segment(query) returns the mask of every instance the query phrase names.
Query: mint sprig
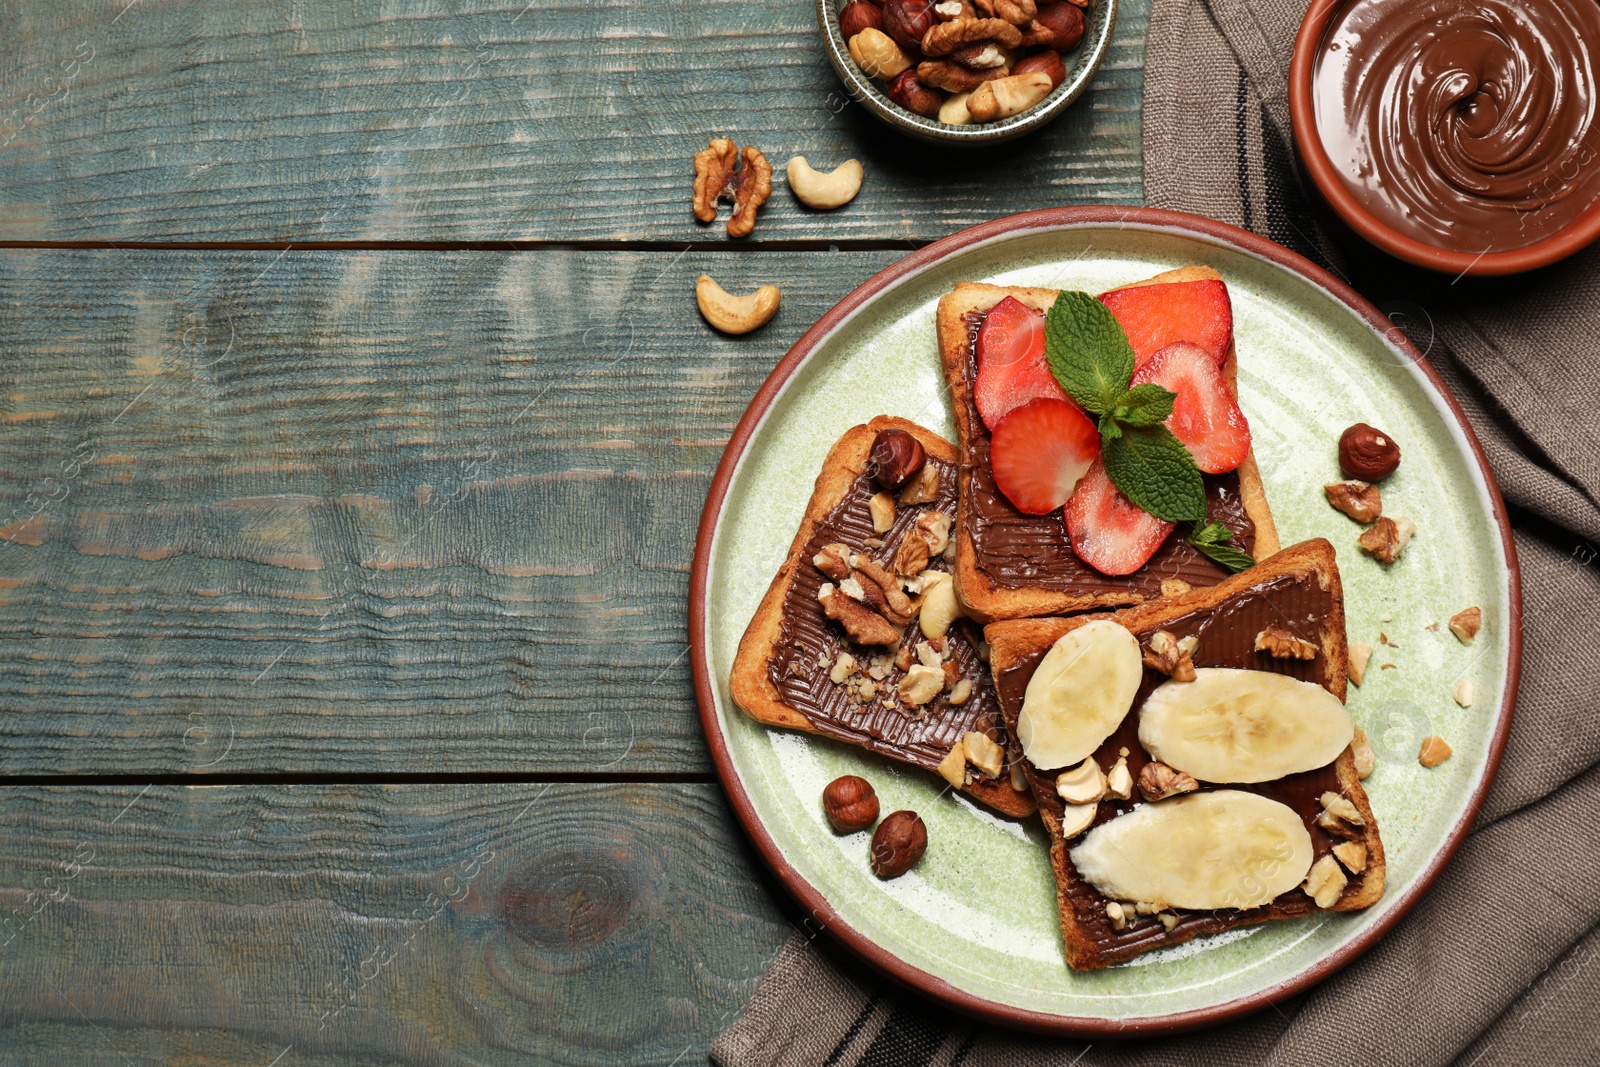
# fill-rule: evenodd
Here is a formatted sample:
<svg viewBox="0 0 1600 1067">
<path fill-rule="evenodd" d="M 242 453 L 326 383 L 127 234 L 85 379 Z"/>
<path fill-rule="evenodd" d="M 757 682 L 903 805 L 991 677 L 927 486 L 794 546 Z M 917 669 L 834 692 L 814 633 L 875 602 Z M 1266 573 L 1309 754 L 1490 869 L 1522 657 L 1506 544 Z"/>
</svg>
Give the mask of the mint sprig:
<svg viewBox="0 0 1600 1067">
<path fill-rule="evenodd" d="M 1220 522 L 1212 522 L 1201 526 L 1198 522 L 1187 538 L 1189 544 L 1218 564 L 1235 573 L 1245 570 L 1255 565 L 1256 561 L 1252 556 L 1227 543 L 1232 539 L 1233 531 Z"/>
<path fill-rule="evenodd" d="M 1098 417 L 1104 463 L 1110 480 L 1134 505 L 1165 521 L 1204 520 L 1206 513 L 1204 483 L 1189 451 L 1162 425 L 1172 412 L 1175 394 L 1151 382 L 1129 389 L 1134 367 L 1134 353 L 1120 324 L 1102 302 L 1084 292 L 1062 291 L 1046 315 L 1046 355 L 1051 371 L 1063 390 L 1089 414 Z"/>
</svg>

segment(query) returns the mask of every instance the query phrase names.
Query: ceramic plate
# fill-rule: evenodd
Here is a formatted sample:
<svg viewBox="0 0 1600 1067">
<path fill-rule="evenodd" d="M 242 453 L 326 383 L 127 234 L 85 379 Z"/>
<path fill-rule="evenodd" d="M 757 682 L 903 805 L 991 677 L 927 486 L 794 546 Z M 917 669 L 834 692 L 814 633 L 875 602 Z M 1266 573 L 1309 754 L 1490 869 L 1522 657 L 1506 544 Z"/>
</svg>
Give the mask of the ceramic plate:
<svg viewBox="0 0 1600 1067">
<path fill-rule="evenodd" d="M 714 481 L 700 529 L 691 594 L 691 636 L 698 701 L 711 752 L 737 815 L 781 880 L 820 923 L 860 956 L 937 1001 L 1008 1025 L 1079 1035 L 1169 1030 L 1217 1022 L 1291 994 L 1347 963 L 1391 927 L 1425 890 L 1464 836 L 1498 763 L 1514 701 L 1520 653 L 1520 603 L 1516 564 L 1505 513 L 1478 445 L 1455 403 L 1418 351 L 1371 305 L 1308 261 L 1262 238 L 1198 217 L 1143 209 L 1085 208 L 1034 212 L 979 226 L 936 243 L 875 276 L 823 317 L 776 368 L 737 428 Z M 829 741 L 758 725 L 730 702 L 727 682 L 739 639 L 788 547 L 825 453 L 844 429 L 882 413 L 902 416 L 955 438 L 936 345 L 934 307 L 959 280 L 1099 291 L 1189 263 L 1209 264 L 1225 275 L 1233 299 L 1241 399 L 1282 542 L 1325 536 L 1338 548 L 1351 638 L 1376 647 L 1365 686 L 1351 689 L 1350 708 L 1378 751 L 1378 767 L 1366 783 L 1389 856 L 1386 895 L 1369 910 L 1272 923 L 1196 940 L 1096 972 L 1074 973 L 1064 963 L 1046 836 L 1037 822 L 1001 818 L 946 790 L 938 778 Z M 1404 463 L 1383 486 L 1386 513 L 1413 517 L 1420 531 L 1399 563 L 1385 571 L 1354 545 L 1360 528 L 1327 505 L 1320 486 L 1337 478 L 1335 443 L 1341 430 L 1359 420 L 1385 428 L 1403 448 Z M 927 822 L 930 844 L 921 864 L 900 879 L 880 881 L 868 871 L 868 833 L 836 836 L 824 821 L 819 796 L 828 780 L 849 772 L 873 781 L 886 811 L 914 808 Z M 1462 646 L 1442 623 L 1470 604 L 1481 606 L 1486 622 L 1473 645 Z M 1447 738 L 1455 756 L 1434 770 L 1418 765 L 1417 748 L 1428 733 Z M 1473 684 L 1472 707 L 1457 707 L 1450 690 L 1459 677 Z"/>
</svg>

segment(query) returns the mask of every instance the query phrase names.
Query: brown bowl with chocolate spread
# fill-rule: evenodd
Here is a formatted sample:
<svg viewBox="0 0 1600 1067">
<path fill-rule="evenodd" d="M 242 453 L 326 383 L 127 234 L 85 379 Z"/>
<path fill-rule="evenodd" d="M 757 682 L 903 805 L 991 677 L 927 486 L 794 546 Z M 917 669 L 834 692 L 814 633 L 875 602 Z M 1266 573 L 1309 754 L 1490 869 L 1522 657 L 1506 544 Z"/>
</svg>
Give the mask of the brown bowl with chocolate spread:
<svg viewBox="0 0 1600 1067">
<path fill-rule="evenodd" d="M 1450 274 L 1505 275 L 1543 267 L 1578 251 L 1600 237 L 1600 0 L 1313 0 L 1297 36 L 1290 72 L 1289 97 L 1294 136 L 1303 165 L 1320 194 L 1345 223 L 1373 245 L 1407 262 Z"/>
</svg>

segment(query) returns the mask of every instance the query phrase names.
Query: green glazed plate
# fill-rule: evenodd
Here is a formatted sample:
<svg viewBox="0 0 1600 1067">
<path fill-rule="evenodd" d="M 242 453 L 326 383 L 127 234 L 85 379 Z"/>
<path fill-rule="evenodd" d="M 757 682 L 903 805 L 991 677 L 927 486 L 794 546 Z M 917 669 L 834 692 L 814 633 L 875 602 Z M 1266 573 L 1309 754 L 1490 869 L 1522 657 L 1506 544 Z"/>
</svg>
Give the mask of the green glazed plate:
<svg viewBox="0 0 1600 1067">
<path fill-rule="evenodd" d="M 875 276 L 808 330 L 759 392 L 729 445 L 702 518 L 691 595 L 691 632 L 697 693 L 709 746 L 733 807 L 766 860 L 814 919 L 858 955 L 937 1001 L 1011 1026 L 1081 1035 L 1172 1030 L 1221 1021 L 1302 989 L 1350 961 L 1400 918 L 1435 877 L 1465 833 L 1493 775 L 1510 721 L 1520 657 L 1520 604 L 1516 562 L 1502 503 L 1472 431 L 1421 353 L 1374 308 L 1319 268 L 1265 239 L 1195 216 L 1142 209 L 1065 208 L 1019 215 L 955 234 Z M 841 432 L 878 414 L 899 415 L 955 438 L 935 337 L 935 302 L 961 280 L 1099 291 L 1190 263 L 1210 264 L 1227 279 L 1233 302 L 1241 400 L 1283 545 L 1321 535 L 1338 548 L 1351 640 L 1375 646 L 1365 685 L 1351 690 L 1349 705 L 1379 754 L 1377 770 L 1366 782 L 1388 856 L 1386 895 L 1369 910 L 1270 923 L 1193 941 L 1095 972 L 1073 973 L 1064 962 L 1046 834 L 1035 820 L 1010 821 L 949 792 L 936 777 L 824 739 L 757 725 L 730 702 L 727 681 L 740 637 L 788 548 L 823 458 Z M 1386 513 L 1414 518 L 1420 532 L 1397 564 L 1385 570 L 1356 548 L 1360 527 L 1327 505 L 1320 486 L 1338 478 L 1334 442 L 1357 420 L 1380 426 L 1401 445 L 1405 460 L 1383 488 Z M 867 867 L 869 833 L 835 836 L 819 808 L 824 785 L 846 772 L 871 780 L 886 811 L 914 808 L 929 826 L 929 850 L 913 872 L 881 881 Z M 1473 645 L 1462 646 L 1444 623 L 1471 604 L 1482 608 L 1485 622 Z M 1432 771 L 1416 762 L 1421 739 L 1431 733 L 1447 739 L 1455 755 Z M 1457 706 L 1451 688 L 1463 677 L 1472 685 L 1471 707 Z"/>
</svg>

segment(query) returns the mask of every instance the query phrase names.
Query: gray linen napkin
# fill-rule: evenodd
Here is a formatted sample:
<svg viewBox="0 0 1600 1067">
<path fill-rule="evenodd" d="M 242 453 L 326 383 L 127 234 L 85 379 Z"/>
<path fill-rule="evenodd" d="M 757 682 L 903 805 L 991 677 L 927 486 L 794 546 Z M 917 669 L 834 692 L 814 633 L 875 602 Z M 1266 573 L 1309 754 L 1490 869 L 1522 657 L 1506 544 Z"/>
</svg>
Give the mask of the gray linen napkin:
<svg viewBox="0 0 1600 1067">
<path fill-rule="evenodd" d="M 821 937 L 796 935 L 778 954 L 741 1019 L 713 1044 L 711 1058 L 722 1067 L 899 1065 L 1161 1067 L 1192 1064 L 1305 1065 L 1578 1065 L 1600 1059 L 1600 777 L 1600 365 L 1600 246 L 1532 276 L 1479 282 L 1410 272 L 1324 226 L 1297 180 L 1285 94 L 1291 44 L 1306 4 L 1292 0 L 1156 0 L 1149 28 L 1143 118 L 1146 202 L 1217 218 L 1259 232 L 1323 264 L 1380 304 L 1447 380 L 1482 440 L 1512 513 L 1523 576 L 1525 645 L 1521 693 L 1503 763 L 1476 828 L 1434 887 L 1396 928 L 1351 967 L 1297 998 L 1237 1022 L 1177 1037 L 1092 1042 L 1038 1038 L 972 1022 L 891 986 Z"/>
</svg>

